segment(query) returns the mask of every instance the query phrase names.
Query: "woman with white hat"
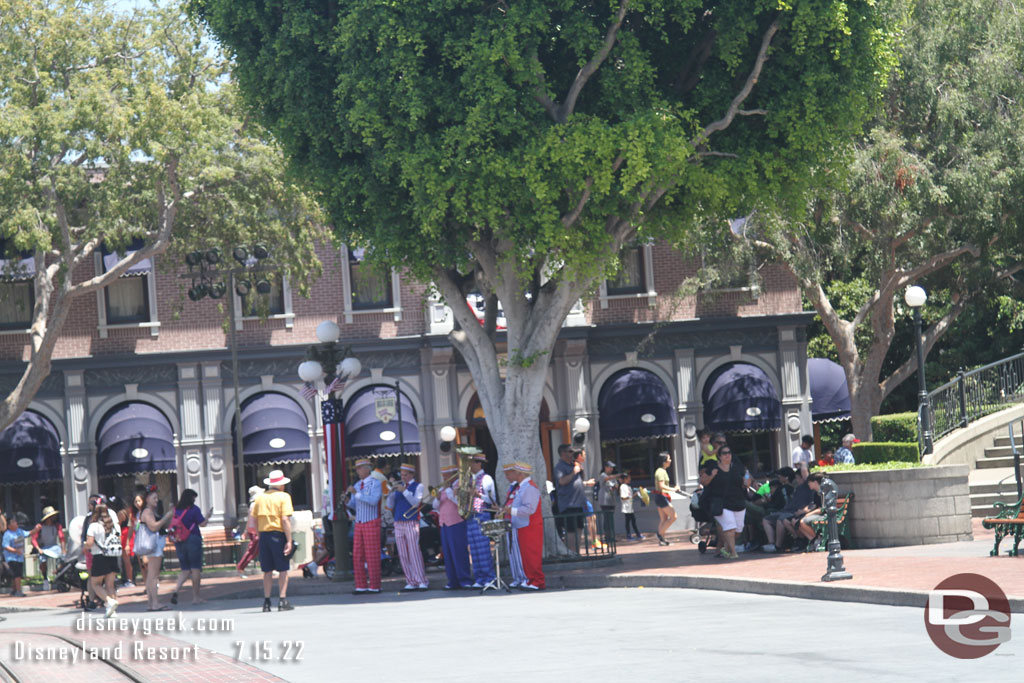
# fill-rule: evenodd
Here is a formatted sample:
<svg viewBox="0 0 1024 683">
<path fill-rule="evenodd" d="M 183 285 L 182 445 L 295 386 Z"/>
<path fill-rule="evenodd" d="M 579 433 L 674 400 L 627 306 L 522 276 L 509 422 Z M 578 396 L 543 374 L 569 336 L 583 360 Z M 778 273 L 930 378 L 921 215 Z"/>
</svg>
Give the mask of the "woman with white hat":
<svg viewBox="0 0 1024 683">
<path fill-rule="evenodd" d="M 244 571 L 247 566 L 257 555 L 259 547 L 259 534 L 255 518 L 252 516 L 253 506 L 257 497 L 264 493 L 265 489 L 257 485 L 253 485 L 248 489 L 249 501 L 249 513 L 246 524 L 246 535 L 249 539 L 249 544 L 244 554 L 236 566 L 239 578 L 244 578 Z"/>
<path fill-rule="evenodd" d="M 40 571 L 43 577 L 43 590 L 48 592 L 51 588 L 48 578 L 48 560 L 53 560 L 55 571 L 57 562 L 64 553 L 66 540 L 63 529 L 59 522 L 59 511 L 50 505 L 43 509 L 41 520 L 31 532 L 31 544 L 39 554 Z"/>
</svg>

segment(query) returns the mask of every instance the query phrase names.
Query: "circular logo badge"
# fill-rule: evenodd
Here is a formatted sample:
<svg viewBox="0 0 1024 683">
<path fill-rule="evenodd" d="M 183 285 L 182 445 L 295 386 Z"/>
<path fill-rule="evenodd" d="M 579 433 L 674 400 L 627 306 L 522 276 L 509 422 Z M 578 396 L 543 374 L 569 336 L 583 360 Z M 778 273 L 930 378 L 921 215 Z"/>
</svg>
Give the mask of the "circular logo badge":
<svg viewBox="0 0 1024 683">
<path fill-rule="evenodd" d="M 641 421 L 645 423 L 652 423 L 656 420 L 656 416 L 650 413 L 646 413 L 640 416 Z"/>
<path fill-rule="evenodd" d="M 755 417 L 760 416 L 762 412 L 761 408 L 756 406 L 746 408 L 746 414 L 751 417 Z"/>
<path fill-rule="evenodd" d="M 286 444 L 285 440 L 279 437 L 277 437 L 270 439 L 269 444 L 270 448 L 278 449 L 283 448 Z"/>
<path fill-rule="evenodd" d="M 16 465 L 20 468 L 30 468 L 33 464 L 33 460 L 29 458 L 25 457 L 26 458 L 21 458 L 17 460 Z"/>
<path fill-rule="evenodd" d="M 392 431 L 386 430 L 381 432 L 379 436 L 382 441 L 391 441 L 395 439 L 397 435 Z"/>
<path fill-rule="evenodd" d="M 137 459 L 141 459 L 146 458 L 149 454 L 149 450 L 139 447 L 141 448 L 136 448 L 131 451 L 131 456 Z"/>
<path fill-rule="evenodd" d="M 1010 607 L 1005 594 L 999 586 L 986 577 L 977 574 L 965 573 L 947 578 L 930 591 L 925 611 L 925 624 L 929 636 L 937 647 L 950 656 L 962 659 L 975 659 L 990 654 L 1001 644 L 1010 640 Z"/>
</svg>

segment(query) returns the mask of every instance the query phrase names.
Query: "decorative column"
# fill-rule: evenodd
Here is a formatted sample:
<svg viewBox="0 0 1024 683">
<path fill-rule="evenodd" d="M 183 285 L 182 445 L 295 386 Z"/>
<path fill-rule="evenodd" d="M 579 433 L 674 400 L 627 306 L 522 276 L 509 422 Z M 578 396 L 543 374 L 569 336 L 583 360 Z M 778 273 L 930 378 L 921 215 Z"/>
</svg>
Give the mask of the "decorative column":
<svg viewBox="0 0 1024 683">
<path fill-rule="evenodd" d="M 65 411 L 68 443 L 65 445 L 67 456 L 63 472 L 66 518 L 68 520 L 87 511 L 89 491 L 98 484 L 97 469 L 95 458 L 95 443 L 86 439 L 85 428 L 87 413 L 86 392 L 84 381 L 84 370 L 68 370 L 63 372 L 65 383 Z"/>
<path fill-rule="evenodd" d="M 203 439 L 206 456 L 208 499 L 216 511 L 220 509 L 222 517 L 227 518 L 236 508 L 233 474 L 230 468 L 231 450 L 230 434 L 224 434 L 221 427 L 224 403 L 223 398 L 223 384 L 219 362 L 205 362 L 200 365 L 202 389 Z"/>
<path fill-rule="evenodd" d="M 779 438 L 779 461 L 775 463 L 776 467 L 790 464 L 790 454 L 799 445 L 803 434 L 811 434 L 813 430 L 809 405 L 809 384 L 806 371 L 806 342 L 797 338 L 797 327 L 779 327 L 779 360 L 778 367 L 782 391 L 781 401 L 783 414 L 783 426 Z"/>
<path fill-rule="evenodd" d="M 179 491 L 189 487 L 198 492 L 201 500 L 212 501 L 210 488 L 204 474 L 204 435 L 200 395 L 198 367 L 194 362 L 187 364 L 178 364 L 178 392 L 180 423 L 181 432 L 178 436 L 178 448 L 183 468 L 179 468 Z M 224 509 L 214 504 L 214 513 L 210 521 L 219 521 L 223 519 Z"/>
<path fill-rule="evenodd" d="M 696 434 L 702 406 L 696 390 L 695 353 L 693 349 L 681 348 L 674 351 L 674 370 L 678 399 L 677 411 L 679 424 L 675 463 L 677 482 L 686 489 L 694 489 L 697 485 L 699 454 L 699 444 Z"/>
</svg>

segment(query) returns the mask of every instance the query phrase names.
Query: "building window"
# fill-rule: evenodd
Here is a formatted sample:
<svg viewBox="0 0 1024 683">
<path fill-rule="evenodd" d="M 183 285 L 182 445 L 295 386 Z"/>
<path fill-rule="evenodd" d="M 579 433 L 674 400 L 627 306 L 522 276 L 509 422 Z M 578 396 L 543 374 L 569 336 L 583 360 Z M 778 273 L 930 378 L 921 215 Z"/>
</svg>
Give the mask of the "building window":
<svg viewBox="0 0 1024 683">
<path fill-rule="evenodd" d="M 619 255 L 620 267 L 614 278 L 608 278 L 606 286 L 608 295 L 612 296 L 616 295 L 646 293 L 647 289 L 645 279 L 644 249 L 642 245 L 631 245 L 623 248 Z"/>
<path fill-rule="evenodd" d="M 127 277 L 122 277 L 105 288 L 106 319 L 108 324 L 126 324 L 150 322 L 148 295 L 148 275 L 136 275 Z"/>
<path fill-rule="evenodd" d="M 26 330 L 31 326 L 34 303 L 34 289 L 32 281 L 16 281 L 14 282 L 0 282 L 0 329 L 9 330 Z"/>
<path fill-rule="evenodd" d="M 387 269 L 365 262 L 363 249 L 354 249 L 349 251 L 348 263 L 351 288 L 351 301 L 353 310 L 375 310 L 392 308 L 393 302 L 391 276 Z"/>
<path fill-rule="evenodd" d="M 258 281 L 252 283 L 252 288 L 249 294 L 239 298 L 243 317 L 250 318 L 260 317 L 265 314 L 269 316 L 282 315 L 286 314 L 285 296 L 283 280 L 280 275 L 275 274 L 265 278 L 272 288 L 267 294 L 261 294 L 257 291 Z"/>
<path fill-rule="evenodd" d="M 365 261 L 365 249 L 343 247 L 341 253 L 342 265 L 344 316 L 346 324 L 354 321 L 354 314 L 365 313 L 393 313 L 395 322 L 400 321 L 402 312 L 399 276 L 397 272 Z"/>
</svg>

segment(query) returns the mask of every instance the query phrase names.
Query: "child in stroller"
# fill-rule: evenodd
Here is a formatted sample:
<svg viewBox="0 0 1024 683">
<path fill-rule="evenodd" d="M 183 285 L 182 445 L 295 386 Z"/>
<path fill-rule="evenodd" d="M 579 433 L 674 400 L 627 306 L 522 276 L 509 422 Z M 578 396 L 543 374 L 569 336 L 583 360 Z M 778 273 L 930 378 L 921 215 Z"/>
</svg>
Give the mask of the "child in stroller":
<svg viewBox="0 0 1024 683">
<path fill-rule="evenodd" d="M 79 597 L 74 606 L 86 610 L 94 609 L 99 605 L 88 597 L 88 582 L 89 574 L 84 560 L 81 556 L 71 557 L 66 555 L 60 556 L 48 555 L 56 561 L 57 568 L 53 580 L 53 586 L 59 592 L 63 593 L 68 592 L 73 588 L 79 590 Z"/>
<path fill-rule="evenodd" d="M 701 488 L 689 494 L 690 500 L 689 510 L 697 526 L 690 538 L 691 542 L 698 545 L 698 551 L 702 554 L 706 552 L 707 547 L 717 547 L 717 539 L 714 520 L 707 508 L 701 505 L 701 499 L 705 490 Z"/>
</svg>

